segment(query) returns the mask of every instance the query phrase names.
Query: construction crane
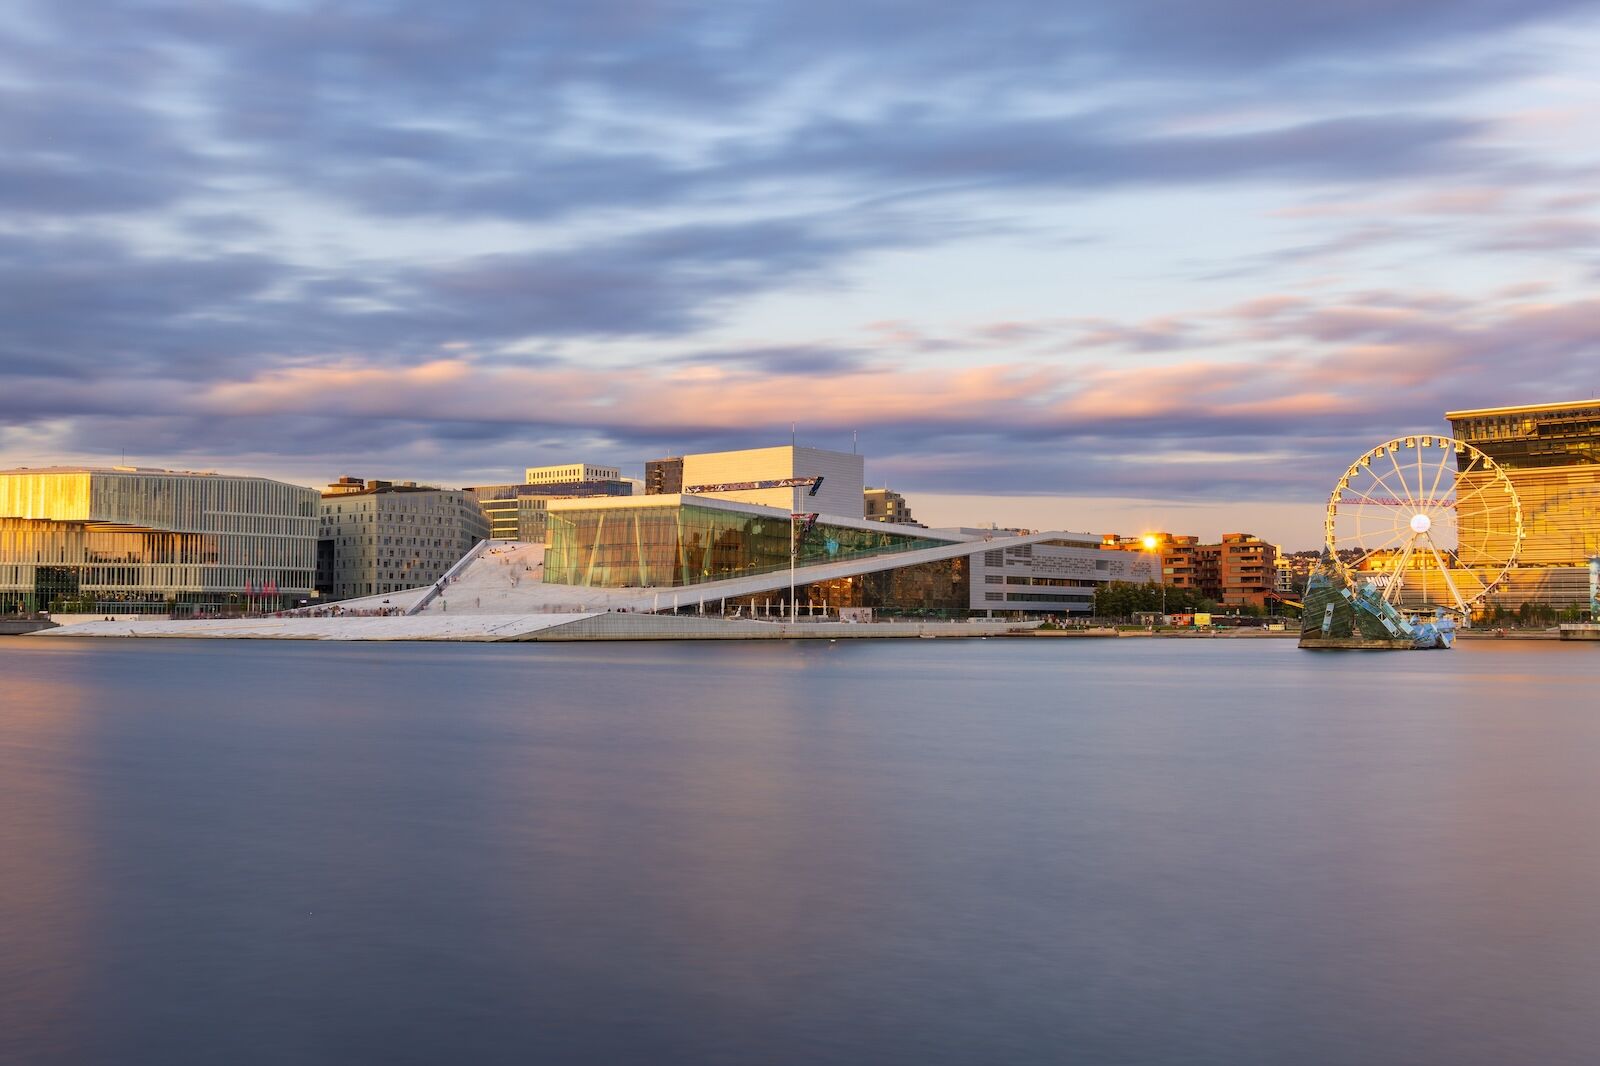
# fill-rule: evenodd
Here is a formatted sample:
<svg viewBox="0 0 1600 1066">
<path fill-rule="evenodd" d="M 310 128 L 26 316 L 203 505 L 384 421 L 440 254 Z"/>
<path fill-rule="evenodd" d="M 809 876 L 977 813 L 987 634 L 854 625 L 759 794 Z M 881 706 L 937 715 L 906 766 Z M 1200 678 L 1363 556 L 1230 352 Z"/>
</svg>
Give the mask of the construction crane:
<svg viewBox="0 0 1600 1066">
<path fill-rule="evenodd" d="M 796 585 L 796 570 L 798 546 L 797 523 L 804 518 L 808 532 L 816 520 L 817 514 L 798 514 L 798 489 L 807 488 L 807 497 L 814 497 L 824 480 L 824 476 L 811 476 L 687 486 L 682 491 L 688 495 L 783 488 L 790 488 L 796 491 L 791 503 L 790 567 L 789 602 L 791 623 L 797 622 Z"/>
</svg>

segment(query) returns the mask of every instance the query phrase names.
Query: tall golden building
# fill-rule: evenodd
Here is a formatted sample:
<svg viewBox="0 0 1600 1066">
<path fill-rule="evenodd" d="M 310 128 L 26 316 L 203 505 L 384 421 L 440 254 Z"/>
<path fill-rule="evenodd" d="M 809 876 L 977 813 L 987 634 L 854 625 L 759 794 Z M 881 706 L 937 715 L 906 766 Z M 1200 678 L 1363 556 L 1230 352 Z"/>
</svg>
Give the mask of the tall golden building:
<svg viewBox="0 0 1600 1066">
<path fill-rule="evenodd" d="M 1525 534 L 1517 564 L 1502 587 L 1491 595 L 1491 602 L 1513 608 L 1527 601 L 1562 606 L 1588 602 L 1587 560 L 1600 553 L 1600 399 L 1447 412 L 1454 436 L 1490 456 L 1509 477 L 1520 501 Z M 1458 487 L 1460 514 L 1465 525 L 1474 508 L 1493 505 L 1490 494 L 1473 496 L 1474 485 L 1465 479 Z M 1472 545 L 1462 544 L 1462 561 L 1470 566 Z"/>
<path fill-rule="evenodd" d="M 0 613 L 37 610 L 103 614 L 211 613 L 237 610 L 246 605 L 271 608 L 290 606 L 311 593 L 317 546 L 317 492 L 263 478 L 134 468 L 55 467 L 39 469 L 0 470 Z"/>
</svg>

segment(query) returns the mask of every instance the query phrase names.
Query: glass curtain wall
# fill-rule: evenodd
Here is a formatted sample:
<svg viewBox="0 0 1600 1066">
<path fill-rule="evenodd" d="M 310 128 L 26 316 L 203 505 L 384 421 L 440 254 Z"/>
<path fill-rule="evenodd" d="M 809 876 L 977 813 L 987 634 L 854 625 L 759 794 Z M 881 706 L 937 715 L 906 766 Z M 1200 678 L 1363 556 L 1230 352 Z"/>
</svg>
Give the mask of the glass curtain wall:
<svg viewBox="0 0 1600 1066">
<path fill-rule="evenodd" d="M 848 607 L 869 607 L 884 614 L 938 617 L 964 617 L 970 615 L 970 561 L 962 556 L 947 560 L 913 565 L 805 586 L 797 595 L 801 603 L 823 605 L 833 611 Z M 786 599 L 787 589 L 770 595 Z M 744 601 L 754 605 L 763 598 L 758 596 Z"/>
<path fill-rule="evenodd" d="M 545 578 L 546 583 L 601 587 L 656 587 L 679 586 L 773 572 L 789 567 L 791 522 L 787 516 L 767 516 L 686 505 L 678 507 L 612 508 L 551 512 L 548 517 L 550 546 L 546 553 Z M 820 524 L 800 533 L 797 563 L 802 566 L 937 546 L 945 541 Z"/>
<path fill-rule="evenodd" d="M 276 599 L 286 601 L 309 592 L 315 560 L 315 491 L 261 479 L 99 471 L 8 473 L 0 476 L 0 610 L 159 611 L 178 604 L 226 605 L 250 589 L 276 588 Z"/>
</svg>

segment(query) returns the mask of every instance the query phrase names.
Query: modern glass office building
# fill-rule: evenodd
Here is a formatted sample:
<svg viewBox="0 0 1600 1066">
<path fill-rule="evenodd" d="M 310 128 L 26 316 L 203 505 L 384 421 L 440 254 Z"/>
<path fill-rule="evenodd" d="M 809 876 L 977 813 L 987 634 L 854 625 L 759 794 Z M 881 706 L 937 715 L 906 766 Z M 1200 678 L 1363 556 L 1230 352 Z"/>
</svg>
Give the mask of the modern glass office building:
<svg viewBox="0 0 1600 1066">
<path fill-rule="evenodd" d="M 1491 600 L 1504 606 L 1517 606 L 1528 601 L 1561 606 L 1587 602 L 1587 560 L 1600 554 L 1600 400 L 1447 412 L 1454 436 L 1478 448 L 1497 463 L 1510 480 L 1520 501 L 1525 535 L 1517 563 L 1502 588 L 1491 594 Z M 1468 478 L 1457 487 L 1464 521 L 1472 509 L 1491 507 L 1497 502 Z M 1470 545 L 1462 545 L 1463 563 L 1472 564 Z"/>
<path fill-rule="evenodd" d="M 806 615 L 855 607 L 912 615 L 1081 614 L 1092 612 L 1095 588 L 1109 581 L 1146 581 L 1155 575 L 1148 557 L 1100 551 L 1097 537 L 1063 532 L 1026 534 L 986 529 L 926 529 L 848 516 L 806 514 L 791 523 L 790 512 L 752 503 L 684 494 L 661 494 L 611 500 L 552 500 L 548 511 L 550 539 L 544 554 L 543 588 L 571 586 L 648 591 L 650 609 L 712 601 L 722 609 L 745 609 L 758 616 L 783 613 L 788 602 L 791 530 L 795 533 L 794 601 Z"/>
<path fill-rule="evenodd" d="M 552 501 L 548 513 L 549 545 L 545 557 L 544 579 L 547 583 L 602 587 L 675 587 L 786 570 L 790 565 L 791 515 L 774 509 L 693 496 L 655 495 L 605 502 L 582 500 Z M 803 566 L 948 544 L 947 538 L 915 536 L 862 520 L 859 529 L 825 517 L 797 523 L 797 565 Z"/>
<path fill-rule="evenodd" d="M 316 560 L 318 492 L 262 478 L 133 468 L 48 468 L 0 471 L 0 611 L 52 611 L 70 613 L 207 613 L 291 605 L 310 594 Z"/>
</svg>

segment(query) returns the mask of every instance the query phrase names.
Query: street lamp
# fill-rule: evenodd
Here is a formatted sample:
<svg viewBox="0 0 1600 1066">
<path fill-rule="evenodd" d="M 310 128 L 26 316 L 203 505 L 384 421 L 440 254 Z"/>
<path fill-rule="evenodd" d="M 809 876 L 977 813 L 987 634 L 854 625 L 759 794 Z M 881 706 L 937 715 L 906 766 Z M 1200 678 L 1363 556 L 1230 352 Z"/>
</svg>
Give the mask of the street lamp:
<svg viewBox="0 0 1600 1066">
<path fill-rule="evenodd" d="M 1161 612 L 1163 624 L 1165 624 L 1166 614 L 1166 605 L 1164 570 L 1164 560 L 1159 552 L 1160 540 L 1156 536 L 1147 534 L 1142 539 L 1143 547 L 1151 553 L 1156 562 L 1156 571 L 1161 590 Z"/>
</svg>

